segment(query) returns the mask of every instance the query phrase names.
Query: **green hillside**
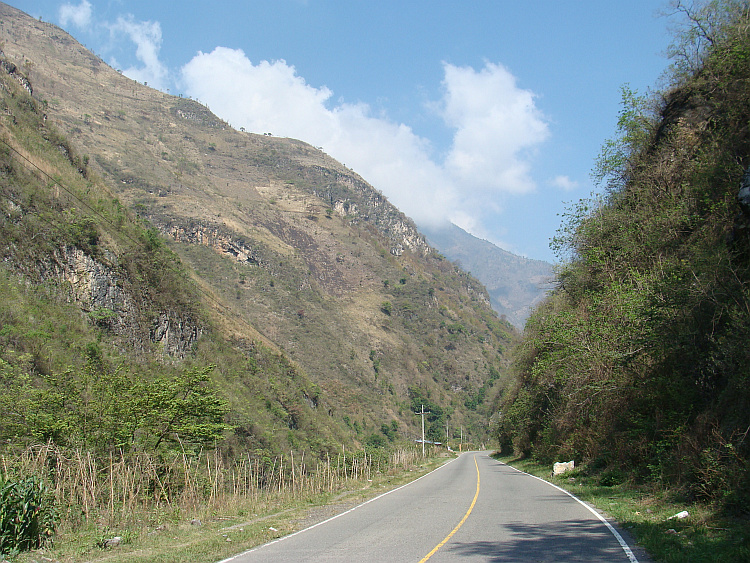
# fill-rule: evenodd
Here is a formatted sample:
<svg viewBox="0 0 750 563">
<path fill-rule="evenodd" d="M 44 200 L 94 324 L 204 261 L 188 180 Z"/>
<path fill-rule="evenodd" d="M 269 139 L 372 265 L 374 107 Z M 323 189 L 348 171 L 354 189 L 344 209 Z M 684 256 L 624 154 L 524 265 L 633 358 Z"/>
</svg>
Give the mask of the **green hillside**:
<svg viewBox="0 0 750 563">
<path fill-rule="evenodd" d="M 68 141 L 48 123 L 42 106 L 28 95 L 13 72 L 0 75 L 4 113 L 0 127 L 0 192 L 2 256 L 0 283 L 0 360 L 4 390 L 0 402 L 4 422 L 0 430 L 2 441 L 13 449 L 50 441 L 65 447 L 81 447 L 102 455 L 110 451 L 153 450 L 182 441 L 184 446 L 199 447 L 223 438 L 273 453 L 288 447 L 286 434 L 272 434 L 273 421 L 295 428 L 297 440 L 321 450 L 332 448 L 349 434 L 342 423 L 311 409 L 302 399 L 319 397 L 320 391 L 297 365 L 261 340 L 233 343 L 218 328 L 210 308 L 215 298 L 191 278 L 190 271 L 166 245 L 156 230 L 125 209 L 104 183 L 96 177 Z M 167 410 L 158 416 L 153 409 Z"/>
<path fill-rule="evenodd" d="M 750 216 L 746 202 L 738 199 L 750 162 L 750 34 L 750 16 L 746 2 L 712 2 L 689 8 L 679 4 L 692 25 L 675 39 L 671 87 L 646 97 L 624 88 L 618 136 L 605 145 L 595 173 L 604 187 L 601 196 L 571 208 L 555 244 L 564 262 L 559 271 L 557 289 L 529 320 L 515 366 L 518 382 L 499 407 L 499 436 L 505 447 L 546 461 L 574 459 L 593 471 L 608 471 L 618 479 L 673 488 L 686 500 L 711 502 L 734 515 L 747 515 L 750 498 L 750 392 L 747 379 L 750 375 Z"/>
<path fill-rule="evenodd" d="M 88 559 L 115 526 L 134 537 L 192 518 L 263 511 L 322 498 L 347 487 L 378 487 L 397 472 L 418 469 L 421 420 L 415 413 L 425 406 L 427 439 L 457 446 L 460 439 L 478 445 L 491 438 L 487 423 L 492 403 L 508 382 L 509 353 L 519 337 L 512 325 L 496 316 L 484 286 L 430 247 L 413 223 L 357 174 L 305 142 L 236 131 L 197 101 L 164 94 L 122 76 L 56 27 L 0 3 L 0 384 L 0 457 L 0 554 L 39 546 L 54 527 L 66 549 Z M 250 546 L 264 535 L 259 532 L 246 540 Z M 22 527 L 39 532 L 25 537 Z"/>
</svg>

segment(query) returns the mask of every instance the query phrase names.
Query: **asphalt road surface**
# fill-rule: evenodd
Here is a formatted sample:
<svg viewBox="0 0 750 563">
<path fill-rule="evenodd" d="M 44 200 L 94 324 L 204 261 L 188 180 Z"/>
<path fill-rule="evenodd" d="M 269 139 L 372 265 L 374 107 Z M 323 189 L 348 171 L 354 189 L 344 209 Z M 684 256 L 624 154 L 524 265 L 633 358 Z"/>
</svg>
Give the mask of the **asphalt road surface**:
<svg viewBox="0 0 750 563">
<path fill-rule="evenodd" d="M 420 562 L 428 560 L 432 563 L 484 561 L 501 562 L 606 562 L 645 563 L 641 554 L 636 557 L 617 531 L 594 511 L 555 486 L 496 461 L 485 452 L 468 452 L 410 484 L 380 496 L 324 522 L 261 546 L 227 560 L 232 563 L 271 562 Z"/>
</svg>

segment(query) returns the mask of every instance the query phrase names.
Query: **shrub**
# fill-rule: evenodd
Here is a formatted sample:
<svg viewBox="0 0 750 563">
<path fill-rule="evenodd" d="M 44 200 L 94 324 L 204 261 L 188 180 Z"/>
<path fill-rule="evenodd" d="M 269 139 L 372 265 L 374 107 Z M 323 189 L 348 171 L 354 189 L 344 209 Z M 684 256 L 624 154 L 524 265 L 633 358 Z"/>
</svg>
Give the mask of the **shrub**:
<svg viewBox="0 0 750 563">
<path fill-rule="evenodd" d="M 372 448 L 384 448 L 387 444 L 386 437 L 381 434 L 371 434 L 366 440 L 366 445 Z"/>
<path fill-rule="evenodd" d="M 10 554 L 41 547 L 46 542 L 52 538 L 57 519 L 57 515 L 50 495 L 45 485 L 38 479 L 34 477 L 17 480 L 4 478 L 0 474 L 0 554 Z"/>
</svg>

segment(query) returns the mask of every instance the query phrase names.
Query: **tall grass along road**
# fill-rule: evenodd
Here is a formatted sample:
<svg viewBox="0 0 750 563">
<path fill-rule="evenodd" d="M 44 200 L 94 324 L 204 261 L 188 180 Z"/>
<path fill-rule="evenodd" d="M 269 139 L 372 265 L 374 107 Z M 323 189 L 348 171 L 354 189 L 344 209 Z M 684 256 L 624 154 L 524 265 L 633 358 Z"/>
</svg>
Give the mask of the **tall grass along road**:
<svg viewBox="0 0 750 563">
<path fill-rule="evenodd" d="M 408 485 L 389 492 L 317 525 L 258 547 L 221 563 L 248 563 L 256 561 L 400 561 L 429 562 L 478 560 L 485 561 L 528 561 L 639 562 L 618 531 L 590 508 L 557 487 L 496 461 L 483 452 L 469 452 Z"/>
</svg>

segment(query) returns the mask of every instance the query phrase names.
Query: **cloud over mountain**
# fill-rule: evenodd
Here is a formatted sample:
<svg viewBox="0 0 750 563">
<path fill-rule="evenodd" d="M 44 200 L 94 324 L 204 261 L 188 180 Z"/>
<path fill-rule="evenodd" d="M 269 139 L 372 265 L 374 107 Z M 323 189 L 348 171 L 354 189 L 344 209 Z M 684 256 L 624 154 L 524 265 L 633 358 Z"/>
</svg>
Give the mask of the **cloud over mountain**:
<svg viewBox="0 0 750 563">
<path fill-rule="evenodd" d="M 61 25 L 65 27 L 72 24 L 80 29 L 84 29 L 90 26 L 92 21 L 92 4 L 86 0 L 83 0 L 79 5 L 75 5 L 68 3 L 62 5 L 58 11 L 58 17 Z"/>
<path fill-rule="evenodd" d="M 505 230 L 499 218 L 508 199 L 537 191 L 531 171 L 536 149 L 550 136 L 547 120 L 536 105 L 536 94 L 519 86 L 516 78 L 506 66 L 486 61 L 481 69 L 444 63 L 441 88 L 424 108 L 440 123 L 448 141 L 440 150 L 409 126 L 361 102 L 352 103 L 337 97 L 329 87 L 309 84 L 293 65 L 282 59 L 253 62 L 243 50 L 219 46 L 208 52 L 199 52 L 180 68 L 168 68 L 162 59 L 162 28 L 159 21 L 141 21 L 131 14 L 118 14 L 114 21 L 97 21 L 90 0 L 82 0 L 79 5 L 65 4 L 57 12 L 61 24 L 76 26 L 93 35 L 103 31 L 109 38 L 103 47 L 112 66 L 122 69 L 124 75 L 163 91 L 174 88 L 208 105 L 212 111 L 238 129 L 300 139 L 319 147 L 351 168 L 386 195 L 391 202 L 422 225 L 437 226 L 450 221 L 476 235 L 508 248 L 499 238 Z M 565 189 L 574 184 L 557 178 L 553 184 Z"/>
<path fill-rule="evenodd" d="M 119 16 L 114 24 L 107 24 L 110 34 L 113 38 L 124 35 L 136 46 L 136 58 L 143 64 L 139 67 L 131 66 L 122 70 L 125 75 L 137 81 L 147 83 L 151 86 L 160 90 L 166 90 L 169 85 L 169 71 L 159 58 L 162 41 L 161 27 L 159 22 L 145 21 L 138 21 L 131 15 Z M 118 66 L 116 61 L 112 61 Z"/>
<path fill-rule="evenodd" d="M 333 92 L 324 86 L 319 88 L 310 85 L 285 60 L 252 62 L 242 50 L 218 47 L 209 53 L 199 53 L 181 69 L 180 84 L 186 93 L 207 104 L 212 110 L 236 127 L 302 139 L 318 146 L 359 173 L 379 189 L 395 204 L 418 222 L 433 224 L 452 221 L 474 232 L 482 232 L 483 212 L 500 208 L 495 196 L 528 192 L 536 188 L 529 174 L 531 151 L 548 137 L 547 125 L 534 104 L 534 93 L 519 88 L 513 75 L 503 66 L 489 63 L 481 70 L 444 64 L 444 98 L 433 106 L 454 133 L 452 147 L 443 162 L 435 160 L 429 141 L 419 136 L 408 126 L 375 113 L 366 103 L 333 102 Z"/>
</svg>

